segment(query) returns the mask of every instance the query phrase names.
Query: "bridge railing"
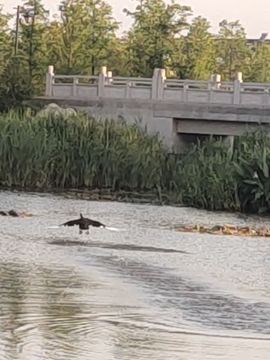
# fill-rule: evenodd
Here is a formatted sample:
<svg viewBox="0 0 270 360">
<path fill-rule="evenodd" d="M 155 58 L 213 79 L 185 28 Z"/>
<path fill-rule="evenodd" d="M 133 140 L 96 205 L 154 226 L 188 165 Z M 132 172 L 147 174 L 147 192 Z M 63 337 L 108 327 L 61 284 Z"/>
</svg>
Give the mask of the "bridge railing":
<svg viewBox="0 0 270 360">
<path fill-rule="evenodd" d="M 164 69 L 155 69 L 154 73 L 152 78 L 128 77 L 115 77 L 103 67 L 103 70 L 99 76 L 69 75 L 55 75 L 52 66 L 50 66 L 46 78 L 46 97 L 89 99 L 113 98 L 118 99 L 137 99 L 167 101 L 190 103 L 232 104 L 255 105 L 270 105 L 270 83 L 260 83 L 242 82 L 241 77 L 232 82 L 224 82 L 220 81 L 220 76 L 212 76 L 209 81 L 186 80 L 176 79 L 166 79 L 165 73 Z"/>
</svg>

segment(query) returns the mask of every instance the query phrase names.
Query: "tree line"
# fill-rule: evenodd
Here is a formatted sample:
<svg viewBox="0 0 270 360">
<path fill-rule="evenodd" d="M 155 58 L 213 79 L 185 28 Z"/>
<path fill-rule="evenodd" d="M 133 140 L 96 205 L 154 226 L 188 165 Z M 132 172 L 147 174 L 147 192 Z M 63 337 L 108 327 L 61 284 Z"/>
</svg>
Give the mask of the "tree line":
<svg viewBox="0 0 270 360">
<path fill-rule="evenodd" d="M 20 101 L 23 97 L 44 93 L 45 74 L 48 65 L 54 65 L 57 74 L 81 74 L 94 75 L 98 74 L 100 67 L 104 65 L 116 75 L 151 77 L 155 68 L 165 68 L 168 77 L 187 79 L 207 80 L 212 73 L 220 73 L 223 80 L 232 80 L 237 71 L 241 71 L 245 81 L 270 82 L 270 46 L 268 42 L 258 41 L 253 44 L 248 43 L 245 30 L 239 21 L 222 20 L 217 34 L 211 33 L 209 20 L 200 16 L 194 18 L 191 7 L 173 2 L 167 3 L 162 0 L 137 0 L 137 5 L 134 11 L 123 9 L 127 16 L 131 17 L 132 25 L 122 36 L 116 36 L 120 24 L 112 17 L 112 7 L 104 0 L 63 0 L 59 8 L 59 14 L 50 17 L 41 0 L 25 0 L 19 10 L 17 31 L 15 31 L 16 15 L 5 14 L 0 8 L 0 109 Z"/>
</svg>

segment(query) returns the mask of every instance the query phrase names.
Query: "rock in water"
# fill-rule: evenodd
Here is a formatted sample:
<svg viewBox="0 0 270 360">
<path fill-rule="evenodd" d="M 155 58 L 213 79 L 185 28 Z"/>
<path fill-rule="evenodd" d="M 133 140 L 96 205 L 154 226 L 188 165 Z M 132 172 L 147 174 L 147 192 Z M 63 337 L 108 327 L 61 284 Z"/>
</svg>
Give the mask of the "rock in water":
<svg viewBox="0 0 270 360">
<path fill-rule="evenodd" d="M 29 217 L 33 216 L 33 214 L 27 211 L 19 212 L 16 211 L 12 209 L 13 210 L 5 211 L 0 211 L 0 215 L 3 216 L 22 217 Z"/>
<path fill-rule="evenodd" d="M 9 215 L 14 217 L 18 217 L 19 215 L 16 211 L 12 209 L 13 210 L 8 211 L 8 213 Z"/>
</svg>

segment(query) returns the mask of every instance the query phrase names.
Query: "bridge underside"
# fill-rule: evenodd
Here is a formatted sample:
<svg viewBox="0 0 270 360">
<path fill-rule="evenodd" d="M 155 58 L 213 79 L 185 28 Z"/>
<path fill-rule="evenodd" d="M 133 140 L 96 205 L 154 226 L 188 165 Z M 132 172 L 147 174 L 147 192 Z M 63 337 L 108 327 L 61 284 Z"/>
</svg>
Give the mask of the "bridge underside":
<svg viewBox="0 0 270 360">
<path fill-rule="evenodd" d="M 269 124 L 259 124 L 255 122 L 248 122 L 248 123 L 232 121 L 209 120 L 191 119 L 174 119 L 174 128 L 178 136 L 175 139 L 175 147 L 178 152 L 182 152 L 187 146 L 193 143 L 196 143 L 197 140 L 204 140 L 212 136 L 215 138 L 219 138 L 222 137 L 223 141 L 232 147 L 234 143 L 234 137 L 243 135 L 247 133 L 255 130 L 259 127 L 268 127 L 269 129 Z"/>
<path fill-rule="evenodd" d="M 253 131 L 258 127 L 258 123 L 253 122 L 246 123 L 242 122 L 230 121 L 221 121 L 193 119 L 174 119 L 176 126 L 176 130 L 178 134 L 193 134 L 210 135 L 233 136 L 239 136 L 251 131 Z M 264 124 L 260 126 L 265 126 Z"/>
</svg>

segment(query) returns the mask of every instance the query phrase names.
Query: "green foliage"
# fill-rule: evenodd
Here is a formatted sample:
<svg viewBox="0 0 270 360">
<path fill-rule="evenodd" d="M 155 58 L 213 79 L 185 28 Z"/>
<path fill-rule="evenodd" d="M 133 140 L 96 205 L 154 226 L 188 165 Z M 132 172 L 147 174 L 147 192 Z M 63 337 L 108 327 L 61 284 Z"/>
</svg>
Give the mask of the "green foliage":
<svg viewBox="0 0 270 360">
<path fill-rule="evenodd" d="M 244 136 L 236 142 L 234 151 L 230 151 L 222 139 L 209 139 L 202 142 L 198 141 L 190 150 L 180 156 L 176 154 L 168 154 L 157 136 L 150 136 L 136 125 L 129 125 L 123 120 L 97 121 L 82 114 L 65 118 L 58 115 L 45 117 L 35 116 L 28 110 L 23 113 L 11 111 L 0 116 L 0 186 L 37 189 L 68 188 L 92 188 L 135 191 L 154 191 L 161 200 L 212 210 L 238 210 L 259 213 L 270 211 L 270 181 L 269 177 L 270 161 L 270 138 L 262 131 Z"/>
<path fill-rule="evenodd" d="M 20 19 L 20 24 L 19 28 L 20 32 L 18 51 L 19 56 L 27 62 L 28 66 L 27 72 L 28 72 L 29 85 L 36 94 L 40 95 L 44 93 L 45 77 L 47 65 L 47 54 L 46 31 L 48 20 L 48 13 L 43 6 L 41 0 L 26 0 L 21 8 Z"/>
<path fill-rule="evenodd" d="M 19 56 L 13 56 L 9 60 L 0 76 L 0 111 L 6 111 L 10 109 L 15 107 L 20 106 L 23 100 L 30 97 L 32 93 L 31 91 L 31 87 L 29 84 L 29 76 L 27 70 L 27 64 L 24 59 Z"/>
<path fill-rule="evenodd" d="M 46 29 L 46 35 L 45 33 L 47 45 L 47 61 L 48 65 L 53 64 L 55 69 L 56 73 L 63 73 L 67 74 L 71 71 L 66 64 L 65 57 L 66 51 L 66 47 L 64 43 L 64 38 L 62 25 L 57 19 L 53 19 L 53 21 L 51 21 Z M 75 69 L 71 69 L 75 73 Z"/>
<path fill-rule="evenodd" d="M 245 81 L 270 81 L 270 47 L 267 42 L 259 41 L 252 47 L 247 43 L 244 29 L 238 21 L 222 20 L 218 36 L 211 34 L 209 21 L 199 16 L 190 21 L 191 7 L 181 5 L 173 1 L 169 2 L 162 0 L 139 0 L 135 11 L 123 10 L 133 21 L 131 28 L 120 37 L 115 36 L 119 26 L 112 15 L 112 7 L 104 0 L 62 0 L 60 13 L 50 18 L 41 0 L 24 0 L 20 7 L 18 29 L 18 47 L 16 55 L 21 59 L 23 71 L 16 72 L 24 77 L 18 80 L 18 88 L 25 82 L 27 72 L 29 86 L 34 95 L 43 95 L 45 86 L 45 74 L 48 65 L 54 65 L 57 74 L 76 74 L 97 75 L 101 66 L 106 65 L 115 75 L 152 77 L 154 68 L 166 68 L 167 76 L 207 80 L 212 73 L 220 73 L 223 80 L 233 80 L 236 72 L 241 70 Z M 10 65 L 10 60 L 15 52 L 15 29 L 13 25 L 16 16 L 4 15 L 0 7 L 0 76 Z M 9 88 L 10 78 L 5 85 L 3 77 L 1 87 Z"/>
<path fill-rule="evenodd" d="M 215 57 L 214 48 L 214 44 L 213 37 L 209 31 L 210 26 L 209 22 L 205 19 L 201 17 L 196 17 L 192 22 L 188 33 L 183 44 L 182 51 L 185 55 L 184 64 L 179 66 L 180 72 L 180 76 L 190 79 L 203 80 L 208 80 L 210 75 L 214 72 Z M 183 66 L 185 71 L 183 73 Z"/>
<path fill-rule="evenodd" d="M 30 96 L 29 85 L 29 80 L 25 58 L 20 56 L 13 56 L 15 42 L 11 32 L 10 33 L 8 23 L 12 16 L 2 14 L 2 10 L 0 6 L 0 78 L 0 111 L 6 111 L 11 108 L 19 105 L 24 98 Z"/>
<path fill-rule="evenodd" d="M 216 40 L 216 72 L 221 74 L 224 80 L 234 80 L 235 73 L 239 71 L 245 73 L 247 71 L 250 53 L 246 43 L 246 37 L 244 29 L 238 21 L 234 21 L 230 22 L 224 19 L 219 25 L 219 34 Z"/>
<path fill-rule="evenodd" d="M 60 44 L 55 43 L 54 49 L 60 54 L 60 63 L 56 61 L 56 66 L 60 67 L 61 71 L 68 74 L 82 72 L 95 75 L 98 68 L 106 63 L 110 53 L 114 47 L 116 39 L 115 32 L 118 27 L 117 22 L 112 18 L 112 7 L 102 0 L 63 0 L 61 6 L 62 7 L 61 16 L 62 22 L 59 29 L 61 33 L 60 40 Z M 56 22 L 53 29 L 56 34 Z"/>
<path fill-rule="evenodd" d="M 220 73 L 223 80 L 233 80 L 236 71 L 242 71 L 245 81 L 270 81 L 270 45 L 262 40 L 252 48 L 247 45 L 245 30 L 238 21 L 232 22 L 225 20 L 221 22 L 218 37 L 210 33 L 208 21 L 200 16 L 188 24 L 191 8 L 162 0 L 141 0 L 134 12 L 124 10 L 134 20 L 131 29 L 120 38 L 116 38 L 117 22 L 113 19 L 111 7 L 104 0 L 63 0 L 61 15 L 50 20 L 41 0 L 25 0 L 21 6 L 18 37 L 18 52 L 14 54 L 15 36 L 9 27 L 10 15 L 5 15 L 0 8 L 0 112 L 5 111 L 6 115 L 0 115 L 0 181 L 1 185 L 39 188 L 92 187 L 135 190 L 157 190 L 161 198 L 163 193 L 175 202 L 214 210 L 223 209 L 237 209 L 254 212 L 270 212 L 270 140 L 262 131 L 240 138 L 232 152 L 220 141 L 211 140 L 197 143 L 188 153 L 180 157 L 166 152 L 157 137 L 149 137 L 136 126 L 129 126 L 125 123 L 112 121 L 98 122 L 81 115 L 76 118 L 34 118 L 28 113 L 22 116 L 8 109 L 22 105 L 22 101 L 32 95 L 43 94 L 46 68 L 50 64 L 54 65 L 57 73 L 74 74 L 97 74 L 99 66 L 105 65 L 117 75 L 132 76 L 152 76 L 154 67 L 163 67 L 180 78 L 207 79 L 212 72 Z M 189 30 L 184 37 L 183 30 Z"/>
<path fill-rule="evenodd" d="M 234 164 L 235 170 L 235 180 L 236 178 L 238 196 L 242 211 L 249 212 L 261 213 L 270 211 L 270 179 L 269 175 L 270 161 L 270 137 L 262 130 L 256 132 L 239 139 L 235 157 L 236 159 Z"/>
<path fill-rule="evenodd" d="M 0 5 L 0 50 L 1 48 L 0 55 L 0 75 L 1 75 L 5 68 L 5 66 L 8 60 L 11 55 L 12 49 L 12 38 L 8 28 L 8 21 L 12 18 L 8 15 L 2 14 L 2 9 Z"/>
<path fill-rule="evenodd" d="M 171 163 L 169 173 L 171 174 L 168 180 L 170 183 L 165 187 L 169 187 L 169 190 L 182 195 L 179 199 L 182 203 L 201 208 L 213 210 L 227 209 L 235 209 L 239 206 L 234 201 L 235 186 L 232 178 L 233 170 L 230 152 L 222 140 L 209 139 L 201 143 L 200 141 L 196 144 L 180 159 Z"/>
<path fill-rule="evenodd" d="M 83 115 L 76 117 L 63 118 L 59 117 L 34 118 L 31 113 L 26 113 L 22 118 L 12 111 L 0 117 L 0 182 L 2 186 L 11 186 L 39 188 L 93 187 L 119 189 L 150 189 L 160 182 L 161 173 L 159 165 L 164 157 L 164 150 L 158 138 L 148 136 L 136 126 L 129 126 L 122 121 L 115 122 L 111 121 L 98 122 Z"/>
<path fill-rule="evenodd" d="M 162 0 L 142 0 L 133 13 L 125 9 L 125 12 L 134 19 L 134 23 L 131 29 L 128 33 L 128 45 L 129 63 L 133 73 L 136 75 L 152 77 L 154 68 L 160 68 L 169 67 L 171 63 L 171 58 L 177 42 L 182 31 L 187 28 L 187 18 L 192 13 L 189 7 L 180 5 L 173 2 L 167 4 Z"/>
<path fill-rule="evenodd" d="M 250 63 L 249 71 L 247 74 L 247 81 L 264 82 L 269 82 L 270 80 L 270 48 L 269 44 L 268 44 L 261 42 L 256 45 L 256 46 L 252 53 L 251 52 Z"/>
</svg>

